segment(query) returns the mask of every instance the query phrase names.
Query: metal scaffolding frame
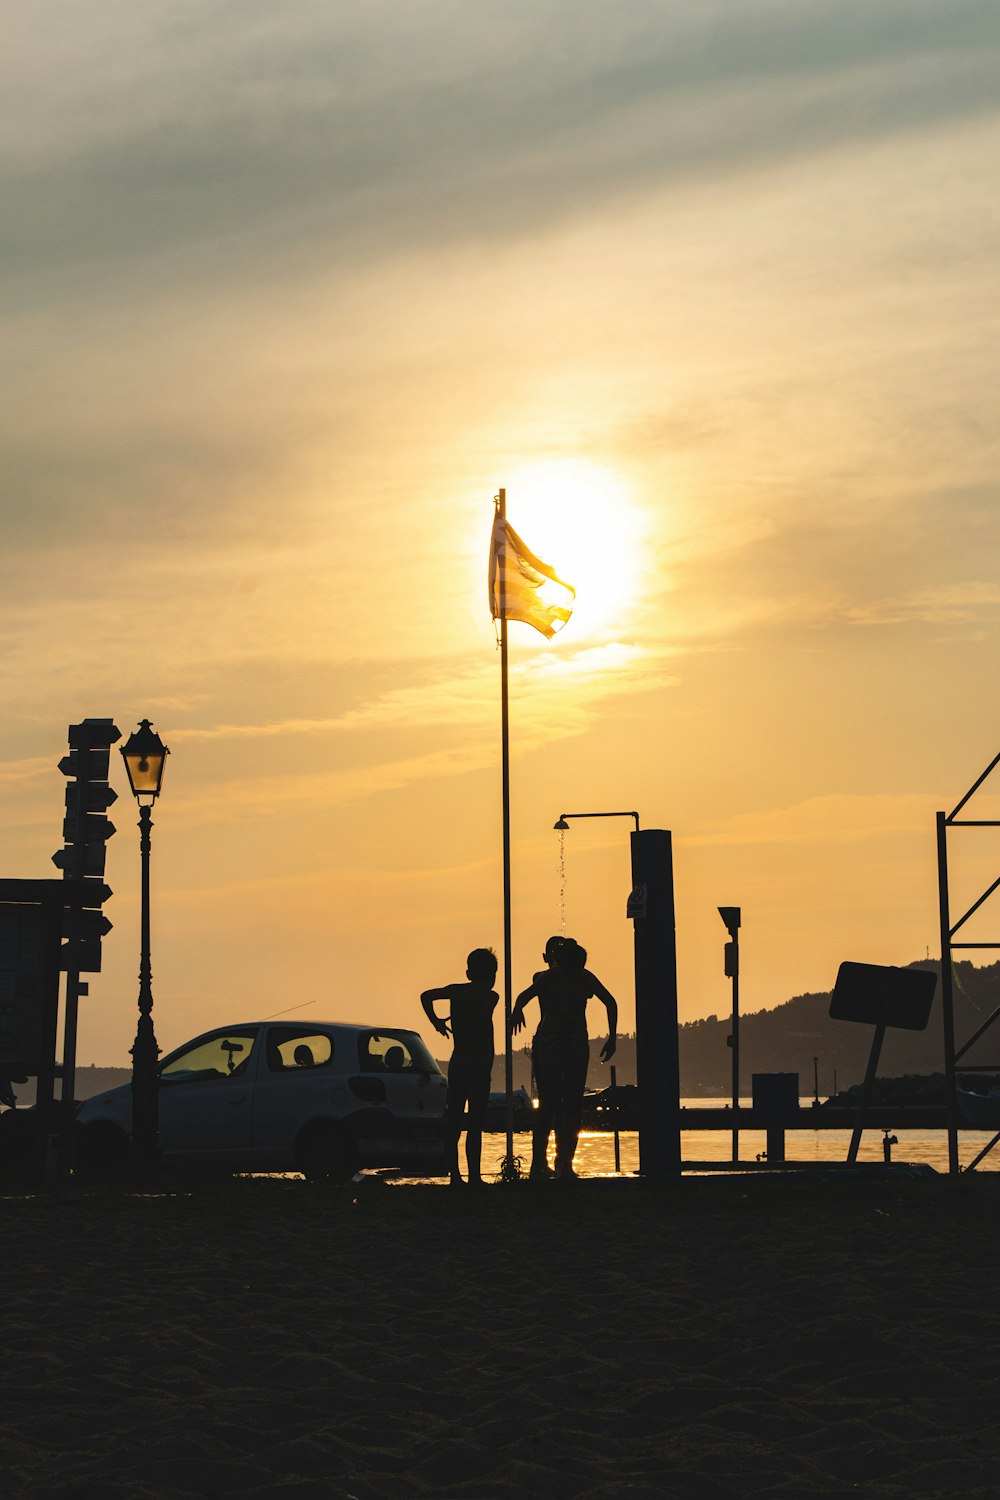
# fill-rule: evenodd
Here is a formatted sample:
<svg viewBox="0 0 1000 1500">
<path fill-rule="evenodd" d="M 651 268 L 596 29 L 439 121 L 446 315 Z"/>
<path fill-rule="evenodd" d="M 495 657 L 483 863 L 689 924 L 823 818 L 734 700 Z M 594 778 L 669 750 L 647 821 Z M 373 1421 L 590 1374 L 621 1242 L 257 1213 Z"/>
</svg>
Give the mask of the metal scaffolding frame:
<svg viewBox="0 0 1000 1500">
<path fill-rule="evenodd" d="M 955 935 L 1000 886 L 1000 877 L 993 881 L 956 922 L 951 921 L 949 895 L 947 832 L 950 827 L 1000 827 L 1000 820 L 961 819 L 959 815 L 1000 762 L 999 752 L 962 798 L 950 814 L 936 813 L 939 905 L 941 944 L 941 980 L 949 1165 L 949 1173 L 959 1174 L 958 1143 L 957 1075 L 961 1072 L 1000 1072 L 1000 1066 L 961 1064 L 960 1060 L 991 1026 L 1000 1014 L 1000 1005 L 956 1050 L 954 1020 L 952 955 L 955 949 L 1000 949 L 1000 942 L 955 942 Z M 1000 1130 L 965 1170 L 971 1172 L 1000 1141 Z"/>
</svg>

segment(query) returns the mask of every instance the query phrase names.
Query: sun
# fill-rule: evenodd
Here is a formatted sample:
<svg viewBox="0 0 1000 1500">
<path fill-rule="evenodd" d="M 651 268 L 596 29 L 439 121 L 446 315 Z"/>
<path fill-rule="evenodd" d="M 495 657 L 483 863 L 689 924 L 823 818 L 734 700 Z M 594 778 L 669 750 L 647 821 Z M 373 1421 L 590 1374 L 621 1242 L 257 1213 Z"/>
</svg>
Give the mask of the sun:
<svg viewBox="0 0 1000 1500">
<path fill-rule="evenodd" d="M 642 527 L 627 485 L 615 473 L 588 460 L 562 459 L 528 465 L 511 473 L 507 487 L 507 512 L 510 523 L 534 553 L 552 566 L 577 592 L 570 630 L 574 639 L 603 635 L 623 622 L 638 601 L 641 585 Z"/>
</svg>

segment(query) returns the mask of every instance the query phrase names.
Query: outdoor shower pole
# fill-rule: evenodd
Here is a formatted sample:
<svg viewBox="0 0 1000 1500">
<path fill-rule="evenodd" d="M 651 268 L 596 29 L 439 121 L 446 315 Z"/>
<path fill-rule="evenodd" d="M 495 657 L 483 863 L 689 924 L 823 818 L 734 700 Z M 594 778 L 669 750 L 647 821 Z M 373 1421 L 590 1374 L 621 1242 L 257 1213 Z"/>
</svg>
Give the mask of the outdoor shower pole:
<svg viewBox="0 0 1000 1500">
<path fill-rule="evenodd" d="M 664 830 L 646 830 L 631 833 L 632 882 L 628 913 L 634 920 L 636 1012 L 636 1062 L 638 1093 L 640 1173 L 655 1181 L 679 1180 L 681 1173 L 678 1008 L 674 888 L 671 832 Z"/>
</svg>

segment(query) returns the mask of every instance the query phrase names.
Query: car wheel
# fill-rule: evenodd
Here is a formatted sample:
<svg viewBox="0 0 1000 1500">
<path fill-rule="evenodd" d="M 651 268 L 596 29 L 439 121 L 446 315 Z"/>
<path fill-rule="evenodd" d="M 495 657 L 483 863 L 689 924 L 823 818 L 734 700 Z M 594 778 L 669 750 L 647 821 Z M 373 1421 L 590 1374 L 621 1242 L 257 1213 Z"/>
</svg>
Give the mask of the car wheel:
<svg viewBox="0 0 1000 1500">
<path fill-rule="evenodd" d="M 302 1130 L 297 1144 L 296 1157 L 298 1168 L 310 1182 L 346 1182 L 354 1175 L 358 1167 L 356 1148 L 348 1132 L 343 1126 L 331 1121 L 318 1121 Z"/>
<path fill-rule="evenodd" d="M 123 1170 L 129 1159 L 129 1142 L 127 1136 L 116 1126 L 103 1122 L 83 1127 L 77 1138 L 75 1166 L 79 1175 L 94 1176 L 114 1173 Z"/>
</svg>

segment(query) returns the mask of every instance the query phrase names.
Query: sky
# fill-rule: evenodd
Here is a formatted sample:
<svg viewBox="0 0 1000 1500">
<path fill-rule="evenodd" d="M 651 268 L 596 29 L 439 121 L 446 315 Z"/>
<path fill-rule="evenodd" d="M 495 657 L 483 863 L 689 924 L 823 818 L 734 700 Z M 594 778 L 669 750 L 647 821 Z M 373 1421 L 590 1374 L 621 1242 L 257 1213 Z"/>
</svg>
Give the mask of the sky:
<svg viewBox="0 0 1000 1500">
<path fill-rule="evenodd" d="M 0 574 L 0 821 L 7 876 L 47 877 L 61 838 L 67 724 L 111 716 L 124 734 L 149 717 L 171 750 L 152 835 L 153 1020 L 164 1050 L 207 1028 L 275 1014 L 420 1026 L 419 991 L 462 977 L 469 948 L 502 944 L 499 657 L 486 599 L 487 546 L 498 488 L 520 535 L 578 589 L 575 615 L 555 641 L 510 625 L 513 990 L 528 983 L 550 931 L 576 935 L 633 1029 L 628 819 L 553 824 L 562 811 L 638 810 L 643 825 L 673 831 L 681 1019 L 727 1011 L 720 904 L 741 905 L 744 1012 L 831 986 L 841 959 L 901 964 L 938 952 L 934 811 L 951 808 L 1000 748 L 994 688 L 1000 600 L 996 392 L 1000 266 L 1000 13 L 992 0 L 654 0 L 479 0 L 107 1 L 9 8 L 0 73 L 5 486 Z M 108 938 L 81 1014 L 79 1061 L 124 1065 L 135 1031 L 139 933 L 137 812 L 116 764 Z M 954 905 L 970 904 L 1000 865 L 995 830 L 953 833 Z M 1000 910 L 985 906 L 969 936 L 1000 939 Z M 978 795 L 979 817 L 1000 816 L 1000 775 Z"/>
</svg>

